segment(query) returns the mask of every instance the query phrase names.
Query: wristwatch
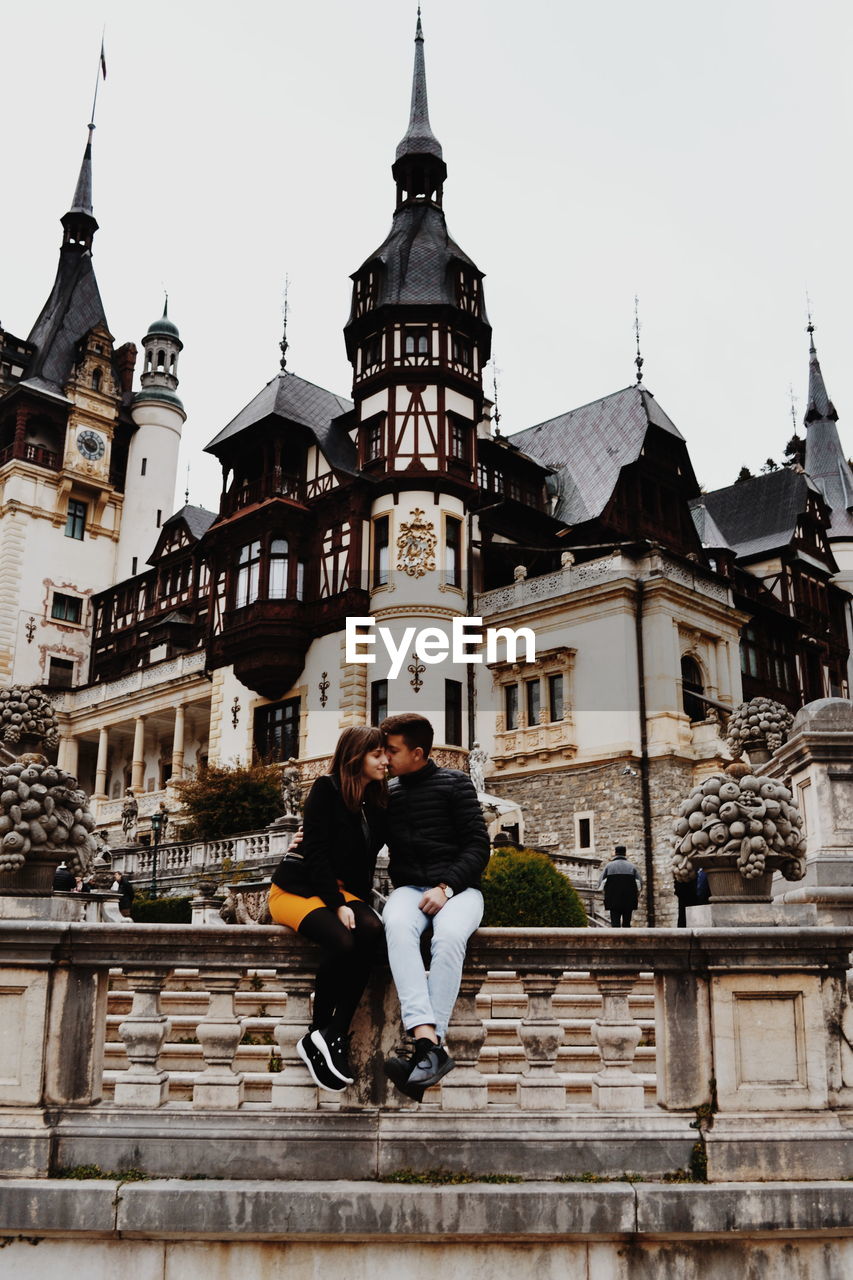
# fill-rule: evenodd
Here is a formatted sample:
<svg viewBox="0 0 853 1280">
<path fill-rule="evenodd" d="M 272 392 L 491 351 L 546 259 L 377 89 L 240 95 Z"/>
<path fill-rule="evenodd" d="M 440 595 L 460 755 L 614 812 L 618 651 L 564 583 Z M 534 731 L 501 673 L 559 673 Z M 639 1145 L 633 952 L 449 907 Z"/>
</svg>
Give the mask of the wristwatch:
<svg viewBox="0 0 853 1280">
<path fill-rule="evenodd" d="M 437 887 L 441 888 L 448 899 L 454 896 L 454 891 L 452 887 L 445 883 L 440 883 Z"/>
</svg>

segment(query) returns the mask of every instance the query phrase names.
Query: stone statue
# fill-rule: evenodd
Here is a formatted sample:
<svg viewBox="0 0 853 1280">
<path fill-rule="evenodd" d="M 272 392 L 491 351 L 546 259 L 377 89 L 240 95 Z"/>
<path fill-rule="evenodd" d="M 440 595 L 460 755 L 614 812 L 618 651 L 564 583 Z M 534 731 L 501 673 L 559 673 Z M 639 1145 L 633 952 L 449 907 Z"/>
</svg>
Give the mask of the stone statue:
<svg viewBox="0 0 853 1280">
<path fill-rule="evenodd" d="M 485 766 L 489 758 L 488 753 L 475 741 L 468 757 L 469 773 L 476 792 L 478 796 L 485 794 Z"/>
<path fill-rule="evenodd" d="M 135 843 L 137 834 L 138 804 L 135 798 L 133 788 L 128 787 L 126 791 L 126 797 L 122 809 L 122 829 L 127 843 Z"/>
<path fill-rule="evenodd" d="M 167 830 L 170 820 L 170 815 L 168 810 L 164 801 L 160 801 L 159 810 L 162 818 L 160 832 L 160 842 L 165 844 Z"/>
<path fill-rule="evenodd" d="M 286 815 L 297 816 L 302 812 L 302 794 L 299 765 L 294 758 L 290 758 L 285 764 L 282 772 L 281 787 L 281 793 Z"/>
</svg>

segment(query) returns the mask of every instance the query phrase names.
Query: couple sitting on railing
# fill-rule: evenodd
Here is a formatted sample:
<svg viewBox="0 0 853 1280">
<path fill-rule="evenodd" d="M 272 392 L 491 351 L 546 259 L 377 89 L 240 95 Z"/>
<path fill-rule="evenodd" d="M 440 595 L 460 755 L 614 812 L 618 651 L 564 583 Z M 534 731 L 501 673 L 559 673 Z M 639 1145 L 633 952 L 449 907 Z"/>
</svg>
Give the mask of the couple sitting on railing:
<svg viewBox="0 0 853 1280">
<path fill-rule="evenodd" d="M 314 782 L 305 804 L 303 838 L 292 846 L 272 877 L 269 901 L 271 917 L 320 945 L 326 953 L 316 976 L 312 1024 L 296 1048 L 317 1086 L 338 1092 L 354 1081 L 348 1055 L 348 1031 L 373 966 L 383 958 L 384 944 L 400 1001 L 403 1025 L 414 1043 L 407 1055 L 388 1058 L 384 1071 L 402 1093 L 417 1101 L 455 1066 L 442 1043 L 459 990 L 467 942 L 482 920 L 483 898 L 478 886 L 491 849 L 475 789 L 466 773 L 438 766 L 429 758 L 434 729 L 426 718 L 414 713 L 388 717 L 379 728 L 367 726 L 346 729 L 339 738 L 328 774 Z M 388 843 L 390 876 L 394 886 L 381 919 L 369 904 L 377 854 Z M 427 974 L 420 950 L 421 935 L 432 925 L 431 963 Z"/>
</svg>

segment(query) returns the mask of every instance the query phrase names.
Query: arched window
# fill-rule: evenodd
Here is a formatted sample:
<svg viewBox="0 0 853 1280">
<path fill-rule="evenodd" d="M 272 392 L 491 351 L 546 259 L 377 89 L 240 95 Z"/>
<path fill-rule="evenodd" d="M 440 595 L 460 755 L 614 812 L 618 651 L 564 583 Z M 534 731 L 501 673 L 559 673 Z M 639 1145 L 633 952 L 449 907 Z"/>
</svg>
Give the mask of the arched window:
<svg viewBox="0 0 853 1280">
<path fill-rule="evenodd" d="M 93 372 L 91 378 L 91 385 L 93 390 L 100 391 L 102 379 L 102 372 L 100 368 L 96 368 Z"/>
<path fill-rule="evenodd" d="M 164 350 L 159 350 L 157 354 L 157 372 L 165 372 L 165 363 L 166 359 Z"/>
<path fill-rule="evenodd" d="M 269 581 L 269 599 L 276 599 L 287 598 L 287 588 L 289 553 L 288 541 L 282 539 L 273 539 L 270 548 Z"/>
<path fill-rule="evenodd" d="M 703 677 L 701 668 L 696 660 L 688 655 L 684 655 L 681 660 L 682 691 L 684 712 L 694 722 L 706 719 L 707 715 L 706 705 L 693 695 L 704 693 Z"/>
<path fill-rule="evenodd" d="M 170 374 L 174 376 L 175 374 L 176 354 L 172 353 L 170 357 L 169 366 L 169 370 Z"/>
</svg>

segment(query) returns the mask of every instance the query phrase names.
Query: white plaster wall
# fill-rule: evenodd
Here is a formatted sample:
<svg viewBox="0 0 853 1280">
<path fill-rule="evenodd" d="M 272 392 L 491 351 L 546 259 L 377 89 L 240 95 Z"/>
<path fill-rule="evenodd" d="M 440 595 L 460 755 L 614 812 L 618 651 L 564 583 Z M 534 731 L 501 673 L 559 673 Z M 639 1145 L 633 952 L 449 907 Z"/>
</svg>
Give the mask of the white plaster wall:
<svg viewBox="0 0 853 1280">
<path fill-rule="evenodd" d="M 82 541 L 65 536 L 65 520 L 56 526 L 48 518 L 29 518 L 22 521 L 23 539 L 18 543 L 19 569 L 17 600 L 6 603 L 16 616 L 13 679 L 30 682 L 47 681 L 50 655 L 75 662 L 75 678 L 78 683 L 86 679 L 91 638 L 89 596 L 111 584 L 115 544 L 107 535 L 91 536 L 87 531 Z M 81 626 L 58 623 L 50 618 L 53 590 L 82 599 Z M 25 631 L 30 616 L 35 618 L 36 629 L 32 642 L 27 641 Z M 4 575 L 7 585 L 14 581 L 14 566 L 4 564 Z M 49 494 L 50 510 L 54 509 L 55 491 Z"/>
<path fill-rule="evenodd" d="M 116 581 L 131 577 L 133 556 L 137 558 L 137 572 L 142 572 L 159 535 L 157 511 L 161 511 L 161 524 L 174 512 L 178 453 L 184 416 L 176 407 L 144 401 L 132 407 L 132 415 L 137 428 L 130 444 L 121 532 L 116 559 Z M 141 474 L 142 459 L 147 459 L 145 476 Z"/>
</svg>

